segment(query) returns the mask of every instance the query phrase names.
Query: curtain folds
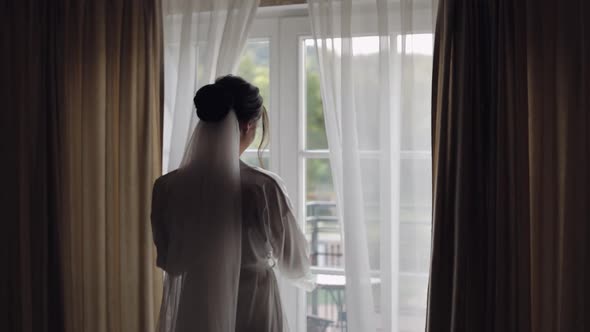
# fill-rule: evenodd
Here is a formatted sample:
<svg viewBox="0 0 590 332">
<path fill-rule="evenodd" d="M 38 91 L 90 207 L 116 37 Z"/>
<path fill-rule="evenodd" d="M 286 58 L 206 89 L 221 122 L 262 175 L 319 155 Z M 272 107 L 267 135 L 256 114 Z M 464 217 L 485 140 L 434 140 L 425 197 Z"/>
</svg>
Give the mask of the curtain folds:
<svg viewBox="0 0 590 332">
<path fill-rule="evenodd" d="M 555 2 L 546 1 L 527 1 L 527 53 L 529 136 L 530 221 L 531 261 L 531 318 L 533 331 L 584 331 L 590 329 L 590 219 L 590 24 L 590 4 L 587 0 Z"/>
<path fill-rule="evenodd" d="M 73 331 L 130 331 L 145 332 L 154 330 L 161 289 L 161 273 L 156 269 L 149 218 L 152 183 L 161 172 L 161 132 L 163 107 L 161 5 L 159 1 L 81 1 L 62 0 L 49 2 L 32 0 L 3 2 L 1 6 L 2 19 L 0 64 L 2 68 L 0 96 L 4 103 L 0 117 L 3 185 L 0 198 L 3 226 L 0 236 L 0 253 L 4 265 L 0 277 L 0 314 L 3 331 Z"/>
<path fill-rule="evenodd" d="M 60 113 L 60 144 L 63 148 L 60 156 L 63 194 L 64 199 L 60 207 L 64 214 L 59 226 L 62 231 L 63 276 L 66 331 L 142 332 L 154 330 L 160 301 L 162 273 L 155 267 L 155 252 L 152 242 L 149 214 L 153 181 L 161 174 L 161 132 L 163 107 L 161 5 L 159 1 L 63 1 L 62 20 L 59 25 L 62 42 L 63 79 L 56 84 L 63 90 L 63 108 Z"/>
<path fill-rule="evenodd" d="M 430 124 L 429 103 L 432 54 L 432 1 L 403 1 L 309 0 L 312 30 L 319 62 L 322 98 L 334 185 L 338 204 L 338 216 L 341 220 L 344 249 L 346 288 L 346 317 L 348 331 L 423 331 L 428 269 L 427 261 L 420 261 L 421 253 L 429 252 L 430 240 L 430 183 L 427 179 L 430 174 Z"/>
<path fill-rule="evenodd" d="M 446 1 L 440 0 L 435 45 L 432 110 L 433 154 L 433 242 L 427 331 L 583 331 L 588 329 L 589 253 L 590 188 L 588 170 L 590 166 L 590 106 L 588 102 L 588 24 L 583 18 L 590 14 L 588 4 L 583 1 Z"/>
<path fill-rule="evenodd" d="M 259 0 L 163 0 L 163 9 L 165 84 L 165 108 L 163 160 L 164 173 L 174 170 L 179 166 L 192 130 L 198 121 L 192 101 L 195 93 L 201 86 L 212 83 L 217 77 L 233 73 L 247 39 L 249 31 L 259 5 Z"/>
<path fill-rule="evenodd" d="M 2 229 L 0 233 L 0 258 L 2 265 L 0 276 L 0 319 L 3 332 L 63 332 L 63 313 L 59 245 L 62 235 L 61 230 L 57 227 L 60 213 L 56 208 L 60 202 L 60 172 L 58 155 L 61 149 L 58 139 L 60 135 L 58 90 L 55 83 L 59 80 L 59 49 L 54 47 L 58 37 L 55 30 L 46 28 L 55 26 L 59 20 L 59 7 L 37 1 L 13 1 L 0 4 L 0 44 L 3 50 L 0 54 L 0 97 L 2 104 L 0 115 L 0 168 L 3 178 L 0 193 L 0 205 Z"/>
</svg>

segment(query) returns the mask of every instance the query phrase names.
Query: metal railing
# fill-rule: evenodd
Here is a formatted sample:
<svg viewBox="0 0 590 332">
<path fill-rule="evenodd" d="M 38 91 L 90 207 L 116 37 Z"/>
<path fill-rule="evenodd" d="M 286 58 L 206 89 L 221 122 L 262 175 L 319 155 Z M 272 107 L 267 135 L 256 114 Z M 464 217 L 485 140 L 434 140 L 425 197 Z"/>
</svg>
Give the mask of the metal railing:
<svg viewBox="0 0 590 332">
<path fill-rule="evenodd" d="M 320 242 L 319 237 L 320 233 L 339 235 L 341 231 L 339 221 L 332 210 L 336 207 L 335 202 L 327 201 L 311 201 L 306 204 L 307 209 L 306 225 L 311 236 L 310 245 L 312 266 L 327 266 L 334 267 L 341 266 L 342 262 L 341 260 L 343 254 L 340 241 L 326 241 Z M 321 258 L 325 258 L 324 264 L 319 265 Z"/>
<path fill-rule="evenodd" d="M 307 318 L 308 332 L 343 332 L 347 330 L 347 320 L 345 294 L 345 281 L 343 247 L 341 240 L 341 223 L 335 215 L 336 203 L 331 201 L 311 201 L 306 204 L 306 226 L 310 241 L 312 272 L 316 275 L 325 277 L 329 276 L 342 277 L 342 282 L 322 284 L 318 282 L 318 288 L 308 295 L 308 314 Z M 406 321 L 415 320 L 424 315 L 424 310 L 419 308 L 407 308 L 401 307 L 399 313 L 404 316 Z M 400 271 L 398 277 L 427 278 L 429 274 L 420 272 Z M 371 278 L 380 279 L 380 271 L 374 269 L 370 274 Z M 380 282 L 374 285 L 373 292 L 379 293 Z M 376 306 L 376 312 L 381 310 Z"/>
<path fill-rule="evenodd" d="M 311 262 L 312 266 L 330 268 L 338 275 L 343 275 L 344 271 L 336 268 L 343 266 L 343 252 L 340 240 L 332 241 L 320 237 L 320 234 L 329 235 L 340 237 L 341 228 L 334 210 L 336 206 L 335 202 L 325 201 L 311 201 L 306 204 L 307 211 L 306 226 L 310 235 Z M 335 332 L 346 331 L 345 291 L 343 285 L 326 285 L 318 284 L 318 288 L 308 295 L 308 315 L 307 320 L 308 332 Z"/>
</svg>

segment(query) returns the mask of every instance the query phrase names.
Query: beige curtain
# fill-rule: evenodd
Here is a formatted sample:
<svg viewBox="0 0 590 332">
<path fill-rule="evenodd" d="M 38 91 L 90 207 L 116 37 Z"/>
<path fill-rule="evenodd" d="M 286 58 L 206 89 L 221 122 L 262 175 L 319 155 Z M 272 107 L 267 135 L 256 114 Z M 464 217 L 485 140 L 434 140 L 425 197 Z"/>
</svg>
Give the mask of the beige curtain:
<svg viewBox="0 0 590 332">
<path fill-rule="evenodd" d="M 588 331 L 590 327 L 590 161 L 590 51 L 590 3 L 584 1 L 440 0 L 436 35 L 433 86 L 433 243 L 427 331 L 516 331 L 523 332 Z"/>
<path fill-rule="evenodd" d="M 152 244 L 149 213 L 153 180 L 161 174 L 161 135 L 163 98 L 162 87 L 162 60 L 161 5 L 158 0 L 92 1 L 65 0 L 61 2 L 63 13 L 61 25 L 63 39 L 63 96 L 64 100 L 62 125 L 63 165 L 64 217 L 61 227 L 64 233 L 62 244 L 66 332 L 148 332 L 154 330 L 160 301 L 161 273 L 155 266 L 155 252 Z"/>
</svg>

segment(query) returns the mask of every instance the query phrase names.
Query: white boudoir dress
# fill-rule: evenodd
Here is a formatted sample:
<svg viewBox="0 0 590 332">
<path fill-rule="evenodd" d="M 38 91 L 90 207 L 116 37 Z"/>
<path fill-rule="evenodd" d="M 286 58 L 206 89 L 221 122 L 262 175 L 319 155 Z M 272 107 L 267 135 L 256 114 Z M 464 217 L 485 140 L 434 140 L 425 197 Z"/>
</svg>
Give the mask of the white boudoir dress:
<svg viewBox="0 0 590 332">
<path fill-rule="evenodd" d="M 189 268 L 178 274 L 174 268 L 167 265 L 170 243 L 179 242 L 170 236 L 174 221 L 174 210 L 169 201 L 183 201 L 174 196 L 175 186 L 186 186 L 187 182 L 174 172 L 159 178 L 154 186 L 152 209 L 152 230 L 158 254 L 157 265 L 165 270 L 164 293 L 157 332 L 283 332 L 288 330 L 283 312 L 275 272 L 308 291 L 314 287 L 309 267 L 309 253 L 306 239 L 297 223 L 282 180 L 274 174 L 259 168 L 250 166 L 242 162 L 240 166 L 242 214 L 241 228 L 224 228 L 223 235 L 218 237 L 207 233 L 206 226 L 189 246 L 197 248 Z M 204 243 L 198 245 L 193 242 Z"/>
</svg>

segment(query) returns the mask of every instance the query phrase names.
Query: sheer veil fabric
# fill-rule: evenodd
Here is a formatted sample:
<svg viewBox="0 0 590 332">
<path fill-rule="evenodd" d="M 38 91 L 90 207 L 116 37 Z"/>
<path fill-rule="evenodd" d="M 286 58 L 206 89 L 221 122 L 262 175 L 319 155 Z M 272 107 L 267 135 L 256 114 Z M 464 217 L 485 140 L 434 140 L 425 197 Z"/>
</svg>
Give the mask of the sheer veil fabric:
<svg viewBox="0 0 590 332">
<path fill-rule="evenodd" d="M 239 153 L 239 127 L 235 112 L 231 112 L 219 123 L 199 122 L 187 146 L 180 168 L 159 179 L 154 186 L 152 213 L 152 223 L 155 244 L 158 250 L 157 265 L 165 271 L 163 298 L 157 332 L 212 331 L 234 331 L 241 260 L 241 215 Z"/>
</svg>

